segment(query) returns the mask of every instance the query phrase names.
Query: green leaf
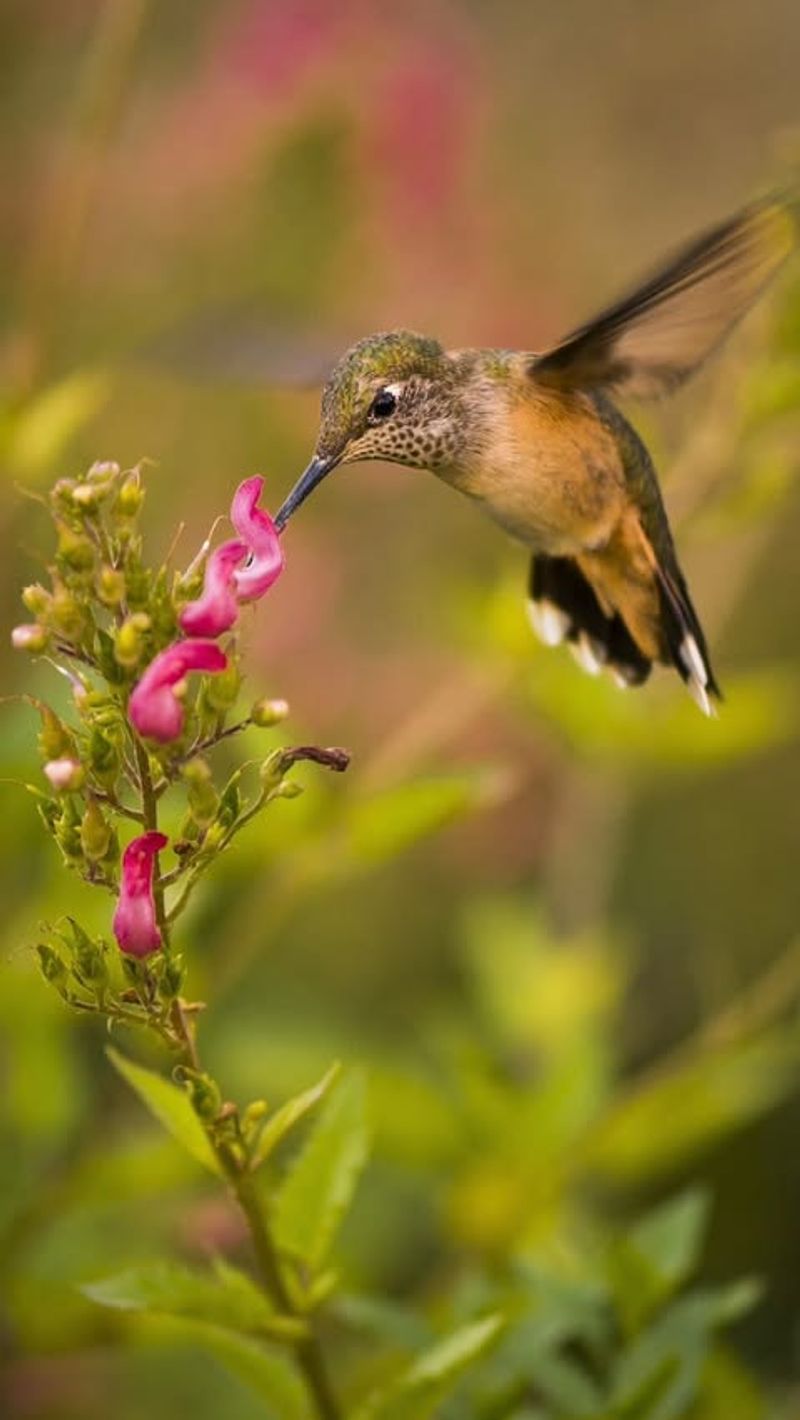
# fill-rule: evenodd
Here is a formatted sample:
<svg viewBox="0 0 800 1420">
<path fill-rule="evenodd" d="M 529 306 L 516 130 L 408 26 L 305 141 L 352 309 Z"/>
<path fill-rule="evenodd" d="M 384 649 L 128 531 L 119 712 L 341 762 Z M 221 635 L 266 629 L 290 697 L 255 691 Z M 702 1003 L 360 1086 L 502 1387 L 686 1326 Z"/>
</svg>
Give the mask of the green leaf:
<svg viewBox="0 0 800 1420">
<path fill-rule="evenodd" d="M 253 1169 L 257 1169 L 267 1158 L 292 1129 L 314 1109 L 326 1096 L 341 1073 L 341 1065 L 336 1061 L 321 1079 L 313 1086 L 288 1101 L 270 1116 L 264 1124 L 253 1152 L 251 1161 Z"/>
<path fill-rule="evenodd" d="M 172 1262 L 157 1262 L 152 1264 L 136 1266 L 109 1278 L 83 1285 L 80 1290 L 90 1299 L 105 1307 L 205 1320 L 237 1331 L 263 1333 L 282 1339 L 296 1339 L 303 1331 L 294 1318 L 277 1317 L 267 1298 L 247 1275 L 227 1263 L 219 1262 L 212 1273 L 203 1273 Z"/>
<path fill-rule="evenodd" d="M 461 1327 L 422 1353 L 387 1386 L 374 1393 L 356 1412 L 353 1420 L 426 1420 L 441 1402 L 456 1386 L 465 1370 L 482 1358 L 498 1339 L 505 1323 L 500 1315 L 492 1315 Z"/>
<path fill-rule="evenodd" d="M 115 1068 L 128 1083 L 157 1120 L 198 1162 L 219 1176 L 223 1176 L 223 1171 L 200 1121 L 196 1114 L 186 1093 L 167 1079 L 129 1060 L 112 1047 L 107 1047 L 106 1054 Z"/>
<path fill-rule="evenodd" d="M 614 1288 L 619 1309 L 628 1331 L 634 1332 L 685 1282 L 695 1268 L 707 1223 L 709 1200 L 704 1190 L 692 1189 L 653 1210 L 613 1247 L 609 1255 L 608 1269 Z"/>
<path fill-rule="evenodd" d="M 324 1261 L 342 1218 L 350 1202 L 367 1157 L 368 1147 L 365 1107 L 365 1085 L 361 1073 L 353 1072 L 344 1076 L 329 1097 L 305 1145 L 282 1186 L 274 1203 L 275 1236 L 280 1246 L 317 1269 Z"/>
<path fill-rule="evenodd" d="M 264 1420 L 307 1420 L 306 1391 L 290 1361 L 256 1339 L 206 1321 L 188 1318 L 159 1317 L 147 1323 L 159 1338 L 189 1343 L 213 1354 L 227 1369 L 250 1387 L 265 1404 Z"/>
<path fill-rule="evenodd" d="M 37 394 L 17 414 L 9 435 L 8 458 L 16 473 L 29 479 L 37 475 L 48 475 L 63 456 L 71 440 L 95 415 L 106 401 L 110 386 L 108 378 L 97 370 L 86 369 L 75 371 Z"/>
<path fill-rule="evenodd" d="M 714 1141 L 743 1126 L 749 1120 L 763 1113 L 795 1087 L 800 1049 L 793 1031 L 777 1028 L 753 1040 L 709 1050 L 700 1050 L 675 1063 L 669 1070 L 655 1071 L 618 1100 L 595 1130 L 588 1146 L 586 1162 L 605 1176 L 626 1182 L 654 1177 L 712 1145 Z"/>
</svg>

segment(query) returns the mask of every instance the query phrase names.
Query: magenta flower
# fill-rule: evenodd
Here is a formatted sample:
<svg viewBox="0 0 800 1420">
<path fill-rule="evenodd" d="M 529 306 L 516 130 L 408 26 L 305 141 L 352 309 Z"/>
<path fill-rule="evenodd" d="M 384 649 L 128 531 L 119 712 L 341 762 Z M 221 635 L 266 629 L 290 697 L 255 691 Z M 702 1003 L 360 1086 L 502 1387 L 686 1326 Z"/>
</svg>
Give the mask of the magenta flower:
<svg viewBox="0 0 800 1420">
<path fill-rule="evenodd" d="M 250 555 L 245 567 L 233 572 L 233 580 L 239 602 L 259 599 L 272 585 L 283 571 L 284 559 L 277 530 L 270 516 L 256 505 L 263 489 L 263 478 L 255 476 L 242 482 L 235 493 L 231 508 L 231 520 L 238 536 L 246 545 Z"/>
<path fill-rule="evenodd" d="M 162 832 L 150 831 L 132 840 L 125 849 L 122 860 L 122 879 L 119 897 L 112 921 L 113 931 L 120 949 L 125 953 L 141 958 L 159 950 L 162 945 L 161 933 L 157 922 L 152 883 L 155 857 L 159 851 L 167 846 L 168 839 Z"/>
<path fill-rule="evenodd" d="M 206 564 L 203 590 L 200 597 L 186 605 L 179 618 L 180 624 L 186 634 L 193 637 L 217 637 L 232 627 L 238 615 L 238 602 L 233 587 L 235 569 L 248 552 L 247 544 L 238 540 L 231 540 L 224 543 L 211 553 Z"/>
<path fill-rule="evenodd" d="M 207 640 L 189 639 L 175 642 L 155 657 L 135 686 L 129 699 L 128 712 L 131 722 L 141 736 L 163 743 L 176 739 L 181 733 L 184 721 L 184 709 L 177 694 L 180 683 L 189 671 L 217 673 L 227 669 L 227 658 L 216 644 Z"/>
</svg>

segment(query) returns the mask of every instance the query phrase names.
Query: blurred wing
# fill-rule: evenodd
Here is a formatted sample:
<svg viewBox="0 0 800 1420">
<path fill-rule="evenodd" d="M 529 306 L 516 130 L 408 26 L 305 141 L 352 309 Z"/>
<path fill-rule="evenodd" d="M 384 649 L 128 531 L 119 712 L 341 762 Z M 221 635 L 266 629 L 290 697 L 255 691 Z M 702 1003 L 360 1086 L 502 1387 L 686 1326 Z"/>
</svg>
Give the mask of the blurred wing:
<svg viewBox="0 0 800 1420">
<path fill-rule="evenodd" d="M 790 205 L 777 199 L 753 205 L 694 241 L 641 287 L 532 361 L 528 371 L 538 382 L 559 388 L 605 387 L 625 396 L 650 399 L 679 387 L 708 357 L 748 309 L 791 252 L 797 235 Z"/>
<path fill-rule="evenodd" d="M 209 313 L 186 320 L 161 333 L 136 351 L 134 357 L 137 363 L 165 368 L 190 380 L 213 380 L 285 390 L 298 390 L 322 388 L 343 345 L 333 338 L 280 324 L 267 313 L 228 310 Z"/>
</svg>

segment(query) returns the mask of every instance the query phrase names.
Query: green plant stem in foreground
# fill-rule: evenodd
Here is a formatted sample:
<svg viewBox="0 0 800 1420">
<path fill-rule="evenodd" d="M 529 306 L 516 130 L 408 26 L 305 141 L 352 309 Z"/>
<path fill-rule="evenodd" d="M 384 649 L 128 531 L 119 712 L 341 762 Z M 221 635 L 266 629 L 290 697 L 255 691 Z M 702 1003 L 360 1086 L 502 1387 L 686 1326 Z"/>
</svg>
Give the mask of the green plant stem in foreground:
<svg viewBox="0 0 800 1420">
<path fill-rule="evenodd" d="M 234 1197 L 247 1225 L 260 1278 L 272 1302 L 282 1315 L 300 1320 L 309 1327 L 309 1319 L 297 1310 L 285 1280 L 277 1250 L 272 1238 L 262 1204 L 246 1162 L 242 1163 L 216 1136 L 214 1130 L 204 1121 L 209 1141 L 219 1161 Z M 333 1390 L 318 1336 L 310 1332 L 295 1344 L 294 1355 L 320 1420 L 341 1420 L 342 1414 Z M 177 997 L 171 1008 L 170 1019 L 174 1035 L 181 1047 L 186 1065 L 194 1071 L 202 1073 L 202 1065 L 197 1047 L 194 1024 L 188 1020 L 183 1002 Z M 135 743 L 136 759 L 141 791 L 144 823 L 147 830 L 158 829 L 157 802 L 146 752 L 136 738 Z M 165 908 L 163 885 L 158 884 L 153 893 L 165 952 L 169 951 L 169 924 Z"/>
</svg>

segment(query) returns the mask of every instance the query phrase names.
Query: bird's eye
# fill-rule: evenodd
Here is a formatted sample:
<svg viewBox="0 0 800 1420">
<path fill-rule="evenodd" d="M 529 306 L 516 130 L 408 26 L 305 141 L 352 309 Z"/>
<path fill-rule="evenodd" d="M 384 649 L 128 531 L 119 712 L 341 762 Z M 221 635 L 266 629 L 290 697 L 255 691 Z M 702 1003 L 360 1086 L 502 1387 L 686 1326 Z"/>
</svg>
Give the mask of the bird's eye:
<svg viewBox="0 0 800 1420">
<path fill-rule="evenodd" d="M 370 406 L 369 417 L 375 420 L 384 420 L 393 414 L 397 405 L 397 397 L 390 389 L 383 389 L 378 392 Z"/>
</svg>

